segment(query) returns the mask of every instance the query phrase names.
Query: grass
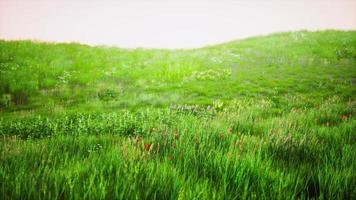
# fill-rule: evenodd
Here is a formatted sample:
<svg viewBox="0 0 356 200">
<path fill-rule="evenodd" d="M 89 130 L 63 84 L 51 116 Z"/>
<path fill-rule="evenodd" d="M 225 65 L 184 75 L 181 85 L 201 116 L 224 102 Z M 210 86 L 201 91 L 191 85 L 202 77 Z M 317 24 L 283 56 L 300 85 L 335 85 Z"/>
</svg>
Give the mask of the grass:
<svg viewBox="0 0 356 200">
<path fill-rule="evenodd" d="M 299 31 L 252 38 L 191 50 L 123 49 L 111 47 L 93 47 L 77 44 L 58 44 L 27 41 L 0 41 L 0 195 L 2 199 L 356 199 L 356 171 L 356 98 L 356 32 L 331 31 L 313 32 Z"/>
</svg>

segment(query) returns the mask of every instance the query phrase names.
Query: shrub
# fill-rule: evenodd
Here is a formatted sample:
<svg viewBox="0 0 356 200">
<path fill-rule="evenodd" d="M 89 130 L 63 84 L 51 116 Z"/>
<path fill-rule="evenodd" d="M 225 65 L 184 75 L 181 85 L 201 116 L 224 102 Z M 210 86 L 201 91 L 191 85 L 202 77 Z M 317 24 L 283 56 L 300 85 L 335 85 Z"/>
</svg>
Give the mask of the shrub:
<svg viewBox="0 0 356 200">
<path fill-rule="evenodd" d="M 98 98 L 103 101 L 107 101 L 115 99 L 119 96 L 119 91 L 112 89 L 104 89 L 106 90 L 99 91 L 98 94 Z"/>
</svg>

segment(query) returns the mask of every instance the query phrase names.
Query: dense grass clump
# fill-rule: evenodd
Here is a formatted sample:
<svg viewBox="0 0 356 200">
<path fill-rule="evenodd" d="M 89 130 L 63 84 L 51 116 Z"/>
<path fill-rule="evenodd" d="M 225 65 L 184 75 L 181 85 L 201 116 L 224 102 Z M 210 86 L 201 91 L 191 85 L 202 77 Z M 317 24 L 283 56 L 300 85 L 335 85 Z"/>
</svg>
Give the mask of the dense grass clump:
<svg viewBox="0 0 356 200">
<path fill-rule="evenodd" d="M 26 41 L 0 41 L 0 199 L 356 199 L 356 122 L 355 118 L 356 112 L 356 32 L 325 31 L 321 32 L 293 32 L 253 38 L 194 50 L 151 50 L 137 49 L 131 50 L 103 47 L 92 47 L 76 44 L 51 44 Z"/>
</svg>

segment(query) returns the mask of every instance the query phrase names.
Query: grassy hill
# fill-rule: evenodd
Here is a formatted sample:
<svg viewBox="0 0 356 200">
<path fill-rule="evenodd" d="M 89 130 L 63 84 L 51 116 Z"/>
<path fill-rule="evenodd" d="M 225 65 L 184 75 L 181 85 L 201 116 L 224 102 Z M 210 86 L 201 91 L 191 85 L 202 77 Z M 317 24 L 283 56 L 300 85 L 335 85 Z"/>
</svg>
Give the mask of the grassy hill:
<svg viewBox="0 0 356 200">
<path fill-rule="evenodd" d="M 64 44 L 23 41 L 0 41 L 0 166 L 0 196 L 4 199 L 157 199 L 243 199 L 247 198 L 274 199 L 318 198 L 323 199 L 355 199 L 356 171 L 356 94 L 356 32 L 327 31 L 319 32 L 300 31 L 252 38 L 203 48 L 187 50 L 123 49 L 112 47 L 94 47 L 78 44 Z"/>
</svg>

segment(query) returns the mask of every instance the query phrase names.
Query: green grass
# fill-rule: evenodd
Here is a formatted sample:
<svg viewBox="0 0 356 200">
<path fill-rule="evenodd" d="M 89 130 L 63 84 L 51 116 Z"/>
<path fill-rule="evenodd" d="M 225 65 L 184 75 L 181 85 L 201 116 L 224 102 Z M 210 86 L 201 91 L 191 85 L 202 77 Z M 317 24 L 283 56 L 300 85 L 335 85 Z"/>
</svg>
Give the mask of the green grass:
<svg viewBox="0 0 356 200">
<path fill-rule="evenodd" d="M 315 32 L 299 31 L 252 38 L 203 48 L 187 50 L 125 49 L 102 47 L 93 47 L 77 44 L 58 44 L 27 41 L 0 41 L 0 199 L 356 199 L 356 86 L 356 31 L 331 31 Z"/>
</svg>

